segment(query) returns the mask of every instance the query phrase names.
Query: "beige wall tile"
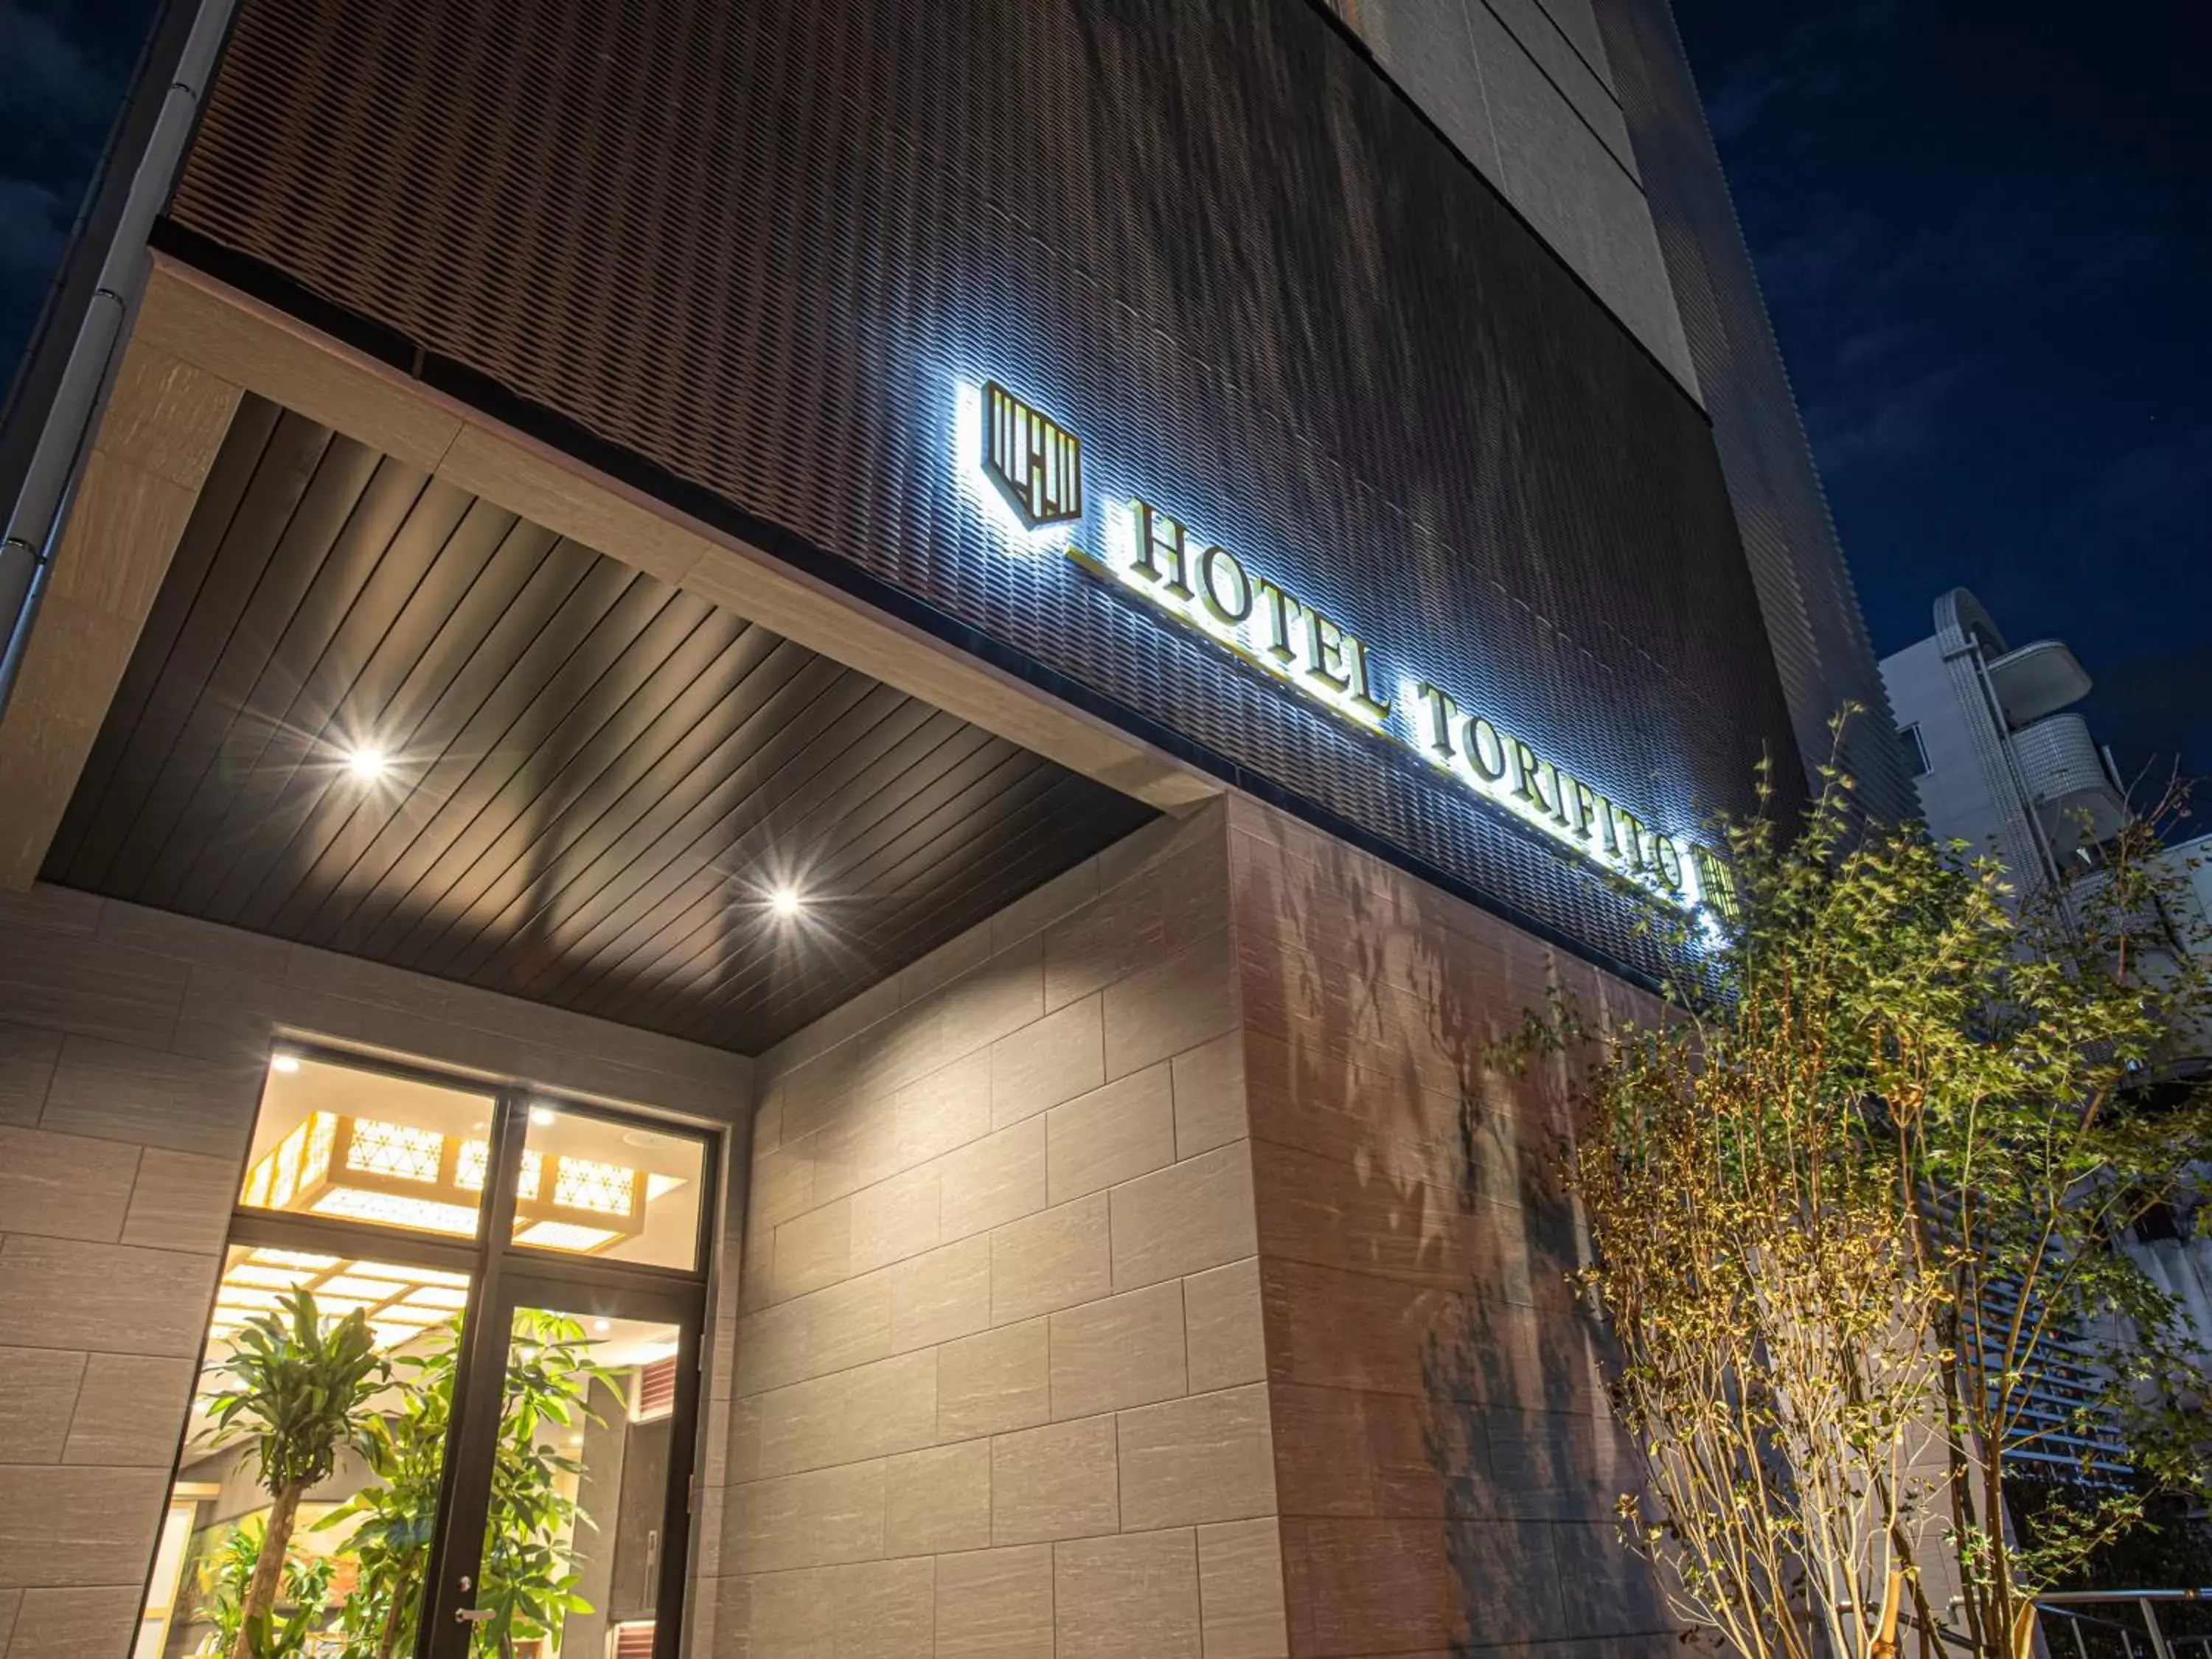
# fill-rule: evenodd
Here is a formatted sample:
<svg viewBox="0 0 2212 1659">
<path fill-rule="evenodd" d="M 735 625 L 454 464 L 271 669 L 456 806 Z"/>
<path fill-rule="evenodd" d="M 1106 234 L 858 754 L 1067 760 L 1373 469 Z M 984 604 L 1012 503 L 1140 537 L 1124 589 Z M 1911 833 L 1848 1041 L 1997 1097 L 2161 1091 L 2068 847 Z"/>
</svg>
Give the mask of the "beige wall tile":
<svg viewBox="0 0 2212 1659">
<path fill-rule="evenodd" d="M 1187 1528 L 1057 1544 L 1054 1547 L 1054 1601 L 1059 1659 L 1199 1659 L 1201 1651 L 1197 1559 L 1194 1534 Z"/>
<path fill-rule="evenodd" d="M 1188 1158 L 1245 1136 L 1248 1132 L 1243 1060 L 1244 1037 L 1241 1030 L 1232 1030 L 1206 1043 L 1174 1056 L 1172 1065 L 1176 1158 Z"/>
<path fill-rule="evenodd" d="M 775 1228 L 770 1292 L 780 1300 L 829 1286 L 849 1276 L 851 1270 L 851 1200 L 843 1197 Z"/>
<path fill-rule="evenodd" d="M 9 1659 L 112 1659 L 130 1650 L 143 1589 L 143 1567 L 128 1583 L 97 1587 L 32 1589 L 23 1591 L 14 1624 L 13 1644 L 5 1650 Z"/>
<path fill-rule="evenodd" d="M 1238 1019 L 1236 978 L 1225 934 L 1221 934 L 1106 988 L 1104 994 L 1105 1069 L 1109 1081 L 1195 1047 L 1235 1027 Z"/>
<path fill-rule="evenodd" d="M 886 1274 L 879 1273 L 845 1281 L 804 1298 L 803 1376 L 819 1376 L 889 1356 L 892 1351 L 890 1284 Z"/>
<path fill-rule="evenodd" d="M 1049 1417 L 1048 1338 L 1046 1321 L 1042 1317 L 943 1345 L 936 1350 L 938 1362 L 939 1439 L 947 1441 L 995 1433 L 1043 1424 Z"/>
<path fill-rule="evenodd" d="M 84 1353 L 55 1349 L 0 1347 L 0 1462 L 52 1463 L 60 1461 L 87 1360 Z"/>
<path fill-rule="evenodd" d="M 1186 1325 L 1186 1348 L 1189 1389 L 1195 1394 L 1263 1380 L 1266 1376 L 1263 1310 L 1257 1257 L 1188 1276 L 1182 1281 Z"/>
<path fill-rule="evenodd" d="M 1014 1322 L 1106 1295 L 1112 1287 L 1112 1255 L 1109 1239 L 1107 1194 L 1095 1194 L 997 1229 L 993 1234 L 993 1322 L 998 1324 Z"/>
<path fill-rule="evenodd" d="M 1094 900 L 1099 893 L 1099 874 L 1097 860 L 1088 860 L 1040 886 L 999 912 L 989 923 L 994 949 L 1002 949 L 1037 933 L 1050 924 Z"/>
<path fill-rule="evenodd" d="M 1054 1659 L 1052 1545 L 1040 1544 L 940 1556 L 936 1560 L 935 1659 Z"/>
<path fill-rule="evenodd" d="M 732 1621 L 732 1642 L 746 1659 L 836 1659 L 836 1636 L 833 1584 L 839 1568 L 821 1567 L 763 1574 L 744 1580 L 746 1592 L 740 1617 Z"/>
<path fill-rule="evenodd" d="M 807 1327 L 812 1299 L 803 1298 L 744 1314 L 733 1341 L 735 1393 L 747 1395 L 796 1382 L 813 1374 L 807 1364 Z M 888 1311 L 886 1307 L 885 1340 L 888 1344 Z"/>
<path fill-rule="evenodd" d="M 920 957 L 896 975 L 901 1006 L 920 1002 L 988 963 L 994 950 L 988 921 L 976 925 Z"/>
<path fill-rule="evenodd" d="M 722 1473 L 723 1481 L 734 1486 L 760 1478 L 762 1404 L 758 1398 L 736 1400 L 729 1408 L 726 1451 Z M 710 1462 L 714 1455 L 711 1441 L 707 1450 Z"/>
<path fill-rule="evenodd" d="M 879 1559 L 884 1554 L 886 1464 L 880 1459 L 758 1481 L 731 1488 L 726 1502 L 721 1568 L 727 1573 L 769 1572 L 792 1568 Z"/>
<path fill-rule="evenodd" d="M 39 1122 L 62 1046 L 62 1034 L 52 1030 L 0 1023 L 0 1123 L 34 1127 Z"/>
<path fill-rule="evenodd" d="M 947 1055 L 970 1054 L 1039 1018 L 1043 1013 L 1042 939 L 1036 935 L 1012 945 L 944 990 L 943 1037 Z"/>
<path fill-rule="evenodd" d="M 262 1072 L 258 1055 L 252 1065 L 182 1056 L 74 1035 L 65 1040 L 40 1122 L 47 1129 L 243 1160 L 258 1105 Z"/>
<path fill-rule="evenodd" d="M 1104 1080 L 1103 995 L 1093 993 L 996 1042 L 991 1054 L 992 1113 L 994 1126 L 1002 1127 L 1102 1085 Z"/>
<path fill-rule="evenodd" d="M 888 1269 L 883 1276 L 890 1291 L 890 1340 L 893 1352 L 902 1352 L 984 1331 L 990 1326 L 990 1244 L 988 1236 L 979 1235 L 924 1254 Z"/>
<path fill-rule="evenodd" d="M 1204 1659 L 1286 1659 L 1289 1650 L 1279 1522 L 1271 1518 L 1203 1526 L 1196 1529 Z"/>
<path fill-rule="evenodd" d="M 828 1587 L 834 1632 L 836 1659 L 908 1659 L 930 1652 L 933 1639 L 935 1578 L 933 1562 L 924 1559 L 888 1561 L 835 1569 Z"/>
<path fill-rule="evenodd" d="M 845 1046 L 852 1051 L 850 1076 L 854 1091 L 865 1096 L 894 1092 L 936 1072 L 957 1057 L 945 1051 L 942 1040 L 942 1006 L 940 999 L 933 996 L 888 1015 Z"/>
<path fill-rule="evenodd" d="M 60 1030 L 106 1048 L 129 1047 L 151 1055 L 166 1048 L 174 1030 L 189 972 L 183 963 L 149 953 L 122 950 L 61 932 L 17 933 L 17 946 L 0 954 L 0 1020 Z M 35 950 L 22 943 L 35 939 Z"/>
<path fill-rule="evenodd" d="M 1046 1121 L 1038 1118 L 1012 1124 L 945 1156 L 937 1165 L 941 1183 L 943 1235 L 948 1241 L 981 1232 L 1044 1209 L 1048 1201 L 1048 1139 Z"/>
<path fill-rule="evenodd" d="M 62 1460 L 68 1463 L 156 1468 L 166 1472 L 175 1460 L 191 1394 L 194 1363 L 185 1358 L 149 1358 L 95 1352 L 88 1358 Z"/>
<path fill-rule="evenodd" d="M 1059 1421 L 1172 1398 L 1185 1393 L 1184 1317 L 1181 1283 L 1172 1281 L 1054 1313 L 1049 1319 L 1052 1416 Z"/>
<path fill-rule="evenodd" d="M 772 1477 L 928 1446 L 936 1438 L 936 1356 L 926 1351 L 880 1361 L 778 1389 L 761 1396 L 761 1473 Z"/>
<path fill-rule="evenodd" d="M 228 1238 L 229 1218 L 244 1171 L 239 1160 L 149 1147 L 142 1155 L 121 1237 L 122 1243 L 163 1249 L 212 1253 L 221 1250 Z"/>
<path fill-rule="evenodd" d="M 1119 1526 L 1114 1417 L 1108 1415 L 996 1436 L 991 1442 L 992 1538 L 996 1546 L 1113 1533 Z"/>
<path fill-rule="evenodd" d="M 816 1206 L 883 1181 L 913 1162 L 903 1156 L 894 1103 L 889 1097 L 848 1095 L 815 1120 L 817 1126 L 804 1138 L 812 1163 L 811 1201 Z"/>
<path fill-rule="evenodd" d="M 213 1295 L 218 1261 L 213 1256 L 19 1237 L 0 1240 L 0 1331 L 39 1333 L 40 1340 L 61 1348 L 92 1349 L 125 1346 L 147 1353 L 191 1357 L 199 1351 Z"/>
<path fill-rule="evenodd" d="M 68 1587 L 106 1585 L 144 1578 L 167 1484 L 167 1468 L 77 1468 L 0 1464 L 0 1583 L 18 1586 Z"/>
<path fill-rule="evenodd" d="M 119 1239 L 141 1152 L 134 1146 L 46 1131 L 0 1127 L 0 1232 L 112 1243 Z"/>
<path fill-rule="evenodd" d="M 922 1078 L 900 1088 L 892 1103 L 897 1122 L 900 1162 L 906 1165 L 917 1164 L 975 1141 L 991 1129 L 989 1053 L 987 1047 L 962 1055 Z"/>
<path fill-rule="evenodd" d="M 1118 1291 L 1197 1272 L 1255 1254 L 1256 1245 L 1250 1143 L 1239 1141 L 1177 1164 L 1112 1189 L 1113 1283 Z"/>
<path fill-rule="evenodd" d="M 933 1166 L 906 1171 L 852 1194 L 850 1268 L 856 1275 L 923 1253 L 939 1243 L 939 1187 L 938 1169 Z"/>
<path fill-rule="evenodd" d="M 1058 1204 L 1160 1169 L 1176 1160 L 1176 1137 L 1170 1066 L 1164 1061 L 1052 1109 L 1045 1115 L 1049 1202 Z"/>
<path fill-rule="evenodd" d="M 979 1439 L 904 1454 L 890 1459 L 887 1474 L 886 1549 L 893 1556 L 937 1553 L 987 1548 L 991 1542 L 991 1443 Z"/>
<path fill-rule="evenodd" d="M 1117 1431 L 1124 1525 L 1132 1530 L 1249 1518 L 1273 1512 L 1275 1505 L 1273 1443 L 1265 1386 L 1256 1384 L 1121 1412 Z"/>
<path fill-rule="evenodd" d="M 811 1136 L 793 1144 L 756 1144 L 746 1201 L 748 1220 L 770 1228 L 813 1208 L 813 1162 Z"/>
</svg>

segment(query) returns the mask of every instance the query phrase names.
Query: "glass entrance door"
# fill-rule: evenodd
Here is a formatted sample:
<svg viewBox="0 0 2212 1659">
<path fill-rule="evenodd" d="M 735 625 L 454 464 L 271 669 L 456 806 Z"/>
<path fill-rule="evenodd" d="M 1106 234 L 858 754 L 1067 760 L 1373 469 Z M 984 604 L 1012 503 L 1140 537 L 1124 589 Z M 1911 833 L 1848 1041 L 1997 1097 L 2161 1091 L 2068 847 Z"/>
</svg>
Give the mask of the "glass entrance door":
<svg viewBox="0 0 2212 1659">
<path fill-rule="evenodd" d="M 514 1090 L 487 1088 L 293 1049 L 274 1054 L 161 1547 L 150 1580 L 137 1659 L 592 1659 L 678 1650 L 712 1160 L 707 1135 Z"/>
</svg>

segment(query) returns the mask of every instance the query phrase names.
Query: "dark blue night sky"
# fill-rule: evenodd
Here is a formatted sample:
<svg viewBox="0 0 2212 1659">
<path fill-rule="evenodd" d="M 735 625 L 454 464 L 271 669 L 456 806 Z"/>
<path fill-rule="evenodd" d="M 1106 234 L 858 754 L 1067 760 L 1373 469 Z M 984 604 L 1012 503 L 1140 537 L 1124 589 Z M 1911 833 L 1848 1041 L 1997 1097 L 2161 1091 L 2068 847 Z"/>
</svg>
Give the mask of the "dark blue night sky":
<svg viewBox="0 0 2212 1659">
<path fill-rule="evenodd" d="M 2014 643 L 2051 635 L 2069 640 L 2100 683 L 2087 710 L 2128 772 L 2182 753 L 2192 774 L 2212 772 L 2212 124 L 2204 80 L 2212 13 L 2197 0 L 2086 9 L 2046 0 L 1675 0 L 1677 11 L 1878 651 L 1926 635 L 1933 597 L 1953 585 L 1974 589 Z"/>
<path fill-rule="evenodd" d="M 2069 640 L 2100 683 L 2088 709 L 2125 766 L 2212 772 L 2212 101 L 2203 88 L 2212 15 L 2199 0 L 2154 0 L 2088 12 L 2050 0 L 1675 0 L 1876 646 L 1886 653 L 1925 634 L 1936 592 L 1956 584 L 1974 588 L 2016 642 L 2051 634 Z M 0 57 L 12 108 L 0 131 L 0 364 L 12 365 L 33 320 L 151 11 L 146 0 L 0 0 Z"/>
</svg>

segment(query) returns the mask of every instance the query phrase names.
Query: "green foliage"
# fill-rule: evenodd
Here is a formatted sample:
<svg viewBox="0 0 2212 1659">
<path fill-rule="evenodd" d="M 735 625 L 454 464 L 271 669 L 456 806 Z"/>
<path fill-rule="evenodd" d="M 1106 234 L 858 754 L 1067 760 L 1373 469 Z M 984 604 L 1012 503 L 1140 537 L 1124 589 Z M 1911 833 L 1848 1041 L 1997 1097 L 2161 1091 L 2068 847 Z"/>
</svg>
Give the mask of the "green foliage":
<svg viewBox="0 0 2212 1659">
<path fill-rule="evenodd" d="M 587 1522 L 566 1489 L 582 1466 L 557 1443 L 592 1419 L 586 1399 L 592 1381 L 613 1375 L 591 1361 L 581 1326 L 563 1317 L 526 1310 L 518 1311 L 509 1348 L 486 1529 L 486 1554 L 474 1595 L 475 1607 L 494 1616 L 477 1626 L 471 1649 L 481 1655 L 511 1655 L 518 1643 L 540 1638 L 556 1642 L 567 1614 L 591 1608 L 575 1592 L 574 1531 Z M 377 1480 L 319 1525 L 355 1526 L 345 1547 L 359 1563 L 358 1587 L 341 1611 L 344 1659 L 390 1659 L 413 1650 L 453 1403 L 461 1331 L 458 1319 L 434 1331 L 422 1354 L 399 1356 L 396 1404 L 374 1419 L 363 1449 Z"/>
<path fill-rule="evenodd" d="M 484 1561 L 475 1605 L 494 1615 L 477 1628 L 473 1649 L 482 1654 L 511 1655 L 519 1641 L 541 1638 L 556 1645 L 567 1614 L 592 1609 L 575 1589 L 574 1528 L 590 1521 L 564 1492 L 562 1478 L 580 1475 L 582 1465 L 556 1443 L 596 1419 L 586 1401 L 592 1382 L 613 1375 L 591 1361 L 585 1332 L 573 1319 L 530 1310 L 516 1312 L 508 1360 L 500 1437 L 495 1453 Z"/>
<path fill-rule="evenodd" d="M 203 1650 L 226 1654 L 236 1644 L 242 1626 L 246 1594 L 262 1551 L 266 1528 L 265 1518 L 258 1515 L 249 1516 L 231 1529 L 202 1562 L 196 1575 L 199 1595 L 198 1619 L 211 1626 L 211 1635 Z M 283 1566 L 279 1595 L 281 1603 L 308 1613 L 302 1628 L 311 1628 L 324 1615 L 335 1563 L 328 1558 L 305 1559 L 288 1553 Z"/>
<path fill-rule="evenodd" d="M 389 1375 L 359 1310 L 331 1322 L 319 1318 L 312 1292 L 295 1290 L 280 1297 L 280 1310 L 257 1316 L 234 1334 L 230 1355 L 216 1371 L 229 1381 L 214 1390 L 206 1403 L 220 1443 L 248 1436 L 260 1483 L 273 1495 L 286 1489 L 304 1490 L 331 1476 L 341 1449 L 362 1445 L 368 1419 L 365 1403 Z"/>
<path fill-rule="evenodd" d="M 318 1524 L 323 1529 L 353 1525 L 343 1547 L 357 1564 L 356 1587 L 340 1610 L 344 1659 L 387 1659 L 412 1651 L 435 1519 L 447 1429 L 450 1425 L 459 1334 L 457 1320 L 439 1328 L 427 1353 L 396 1356 L 392 1363 L 398 1379 L 396 1406 L 374 1418 L 362 1451 L 375 1480 Z"/>
<path fill-rule="evenodd" d="M 205 1401 L 219 1443 L 247 1437 L 259 1480 L 273 1498 L 260 1551 L 241 1601 L 239 1631 L 229 1650 L 233 1659 L 256 1659 L 255 1648 L 285 1640 L 283 1630 L 270 1622 L 298 1503 L 304 1492 L 332 1474 L 343 1448 L 365 1448 L 372 1417 L 368 1402 L 390 1376 L 359 1310 L 333 1321 L 320 1317 L 312 1294 L 302 1289 L 282 1296 L 277 1310 L 251 1319 L 233 1335 L 230 1353 L 216 1374 L 225 1379 Z"/>
<path fill-rule="evenodd" d="M 2140 1517 L 2142 1492 L 2202 1483 L 2204 1361 L 2179 1309 L 2113 1243 L 2212 1146 L 2212 1103 L 2200 1088 L 2146 1089 L 2212 1014 L 2203 969 L 2166 928 L 2151 823 L 2124 829 L 2096 878 L 2023 901 L 1995 865 L 1906 830 L 1855 829 L 1844 778 L 1836 776 L 1791 831 L 1765 815 L 1723 829 L 1737 898 L 1731 917 L 1694 925 L 1655 908 L 1649 923 L 1676 962 L 1668 1018 L 1618 1032 L 1587 1093 L 1594 1129 L 1572 1172 L 1598 1251 L 1582 1283 L 1617 1338 L 1616 1404 L 1644 1448 L 1650 1481 L 1622 1518 L 1672 1578 L 1682 1609 L 1751 1655 L 1813 1653 L 1887 1654 L 1906 1604 L 1924 1630 L 1942 1617 L 1921 1585 L 1956 1577 L 1972 1650 L 1994 1658 L 2023 1651 L 2029 1598 Z M 2026 1542 L 2007 1535 L 2004 1498 L 2018 1454 L 2072 1455 L 2073 1436 L 2118 1418 L 2128 1426 L 2134 1482 L 2073 1481 Z M 2065 1340 L 2094 1346 L 2071 1417 L 2053 1421 L 2033 1398 Z"/>
</svg>

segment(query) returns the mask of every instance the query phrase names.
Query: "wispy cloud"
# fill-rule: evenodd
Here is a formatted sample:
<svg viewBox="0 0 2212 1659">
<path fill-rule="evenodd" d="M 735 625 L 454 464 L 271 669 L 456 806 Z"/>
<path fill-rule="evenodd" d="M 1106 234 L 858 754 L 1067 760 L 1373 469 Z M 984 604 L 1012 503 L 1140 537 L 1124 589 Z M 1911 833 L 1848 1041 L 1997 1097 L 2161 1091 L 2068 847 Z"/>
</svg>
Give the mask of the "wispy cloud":
<svg viewBox="0 0 2212 1659">
<path fill-rule="evenodd" d="M 1947 364 L 1905 380 L 1884 382 L 1867 392 L 1805 409 L 1805 419 L 1809 438 L 1824 471 L 1832 475 L 1869 460 L 1893 460 L 1927 452 L 1940 435 L 1940 420 L 1945 404 L 1963 377 L 1963 368 Z"/>
<path fill-rule="evenodd" d="M 64 202 L 54 190 L 35 180 L 0 177 L 0 275 L 42 276 L 52 272 L 57 265 L 70 226 L 71 213 Z"/>
<path fill-rule="evenodd" d="M 72 15 L 69 8 L 28 8 L 14 0 L 0 0 L 0 41 L 6 41 L 11 121 L 29 116 L 73 120 L 90 116 L 104 118 L 118 89 L 110 72 L 102 70 L 86 46 L 70 37 L 59 19 Z"/>
<path fill-rule="evenodd" d="M 1853 52 L 1861 46 L 1879 41 L 1895 29 L 1900 9 L 1897 0 L 1845 0 L 1806 14 L 1770 46 L 1741 57 L 1717 87 L 1707 89 L 1707 118 L 1717 141 L 1725 145 L 1753 131 L 1779 100 L 1793 106 L 1846 92 L 1856 77 Z"/>
</svg>

